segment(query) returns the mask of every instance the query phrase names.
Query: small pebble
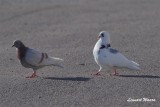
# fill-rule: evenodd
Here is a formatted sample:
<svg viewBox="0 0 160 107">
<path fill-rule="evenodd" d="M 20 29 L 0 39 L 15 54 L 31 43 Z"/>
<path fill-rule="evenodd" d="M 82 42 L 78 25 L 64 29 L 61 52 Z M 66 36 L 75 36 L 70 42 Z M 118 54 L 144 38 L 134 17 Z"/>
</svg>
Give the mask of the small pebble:
<svg viewBox="0 0 160 107">
<path fill-rule="evenodd" d="M 80 64 L 79 65 L 85 66 L 87 64 L 82 63 Z"/>
<path fill-rule="evenodd" d="M 9 60 L 13 60 L 11 57 Z"/>
</svg>

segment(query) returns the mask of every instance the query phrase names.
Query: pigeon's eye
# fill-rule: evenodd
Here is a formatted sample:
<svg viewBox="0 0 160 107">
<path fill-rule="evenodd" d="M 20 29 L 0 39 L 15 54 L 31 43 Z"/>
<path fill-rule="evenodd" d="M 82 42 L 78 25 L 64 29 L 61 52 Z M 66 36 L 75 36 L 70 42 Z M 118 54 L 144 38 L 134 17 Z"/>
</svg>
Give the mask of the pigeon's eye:
<svg viewBox="0 0 160 107">
<path fill-rule="evenodd" d="M 104 34 L 102 32 L 101 36 L 104 37 Z"/>
</svg>

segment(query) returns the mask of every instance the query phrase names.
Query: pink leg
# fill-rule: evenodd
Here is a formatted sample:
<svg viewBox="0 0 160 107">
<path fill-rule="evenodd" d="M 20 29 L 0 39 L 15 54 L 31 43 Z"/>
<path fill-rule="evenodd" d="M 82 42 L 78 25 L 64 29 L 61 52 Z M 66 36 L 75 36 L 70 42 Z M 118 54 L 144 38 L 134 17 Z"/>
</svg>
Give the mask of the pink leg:
<svg viewBox="0 0 160 107">
<path fill-rule="evenodd" d="M 99 71 L 95 73 L 92 75 L 99 76 L 100 74 L 100 72 Z"/>
<path fill-rule="evenodd" d="M 119 74 L 119 73 L 116 72 L 116 70 L 115 68 L 113 74 L 109 74 L 112 76 L 115 76 Z"/>
<path fill-rule="evenodd" d="M 37 77 L 36 72 L 35 70 L 31 76 L 27 76 L 26 78 L 33 78 Z"/>
</svg>

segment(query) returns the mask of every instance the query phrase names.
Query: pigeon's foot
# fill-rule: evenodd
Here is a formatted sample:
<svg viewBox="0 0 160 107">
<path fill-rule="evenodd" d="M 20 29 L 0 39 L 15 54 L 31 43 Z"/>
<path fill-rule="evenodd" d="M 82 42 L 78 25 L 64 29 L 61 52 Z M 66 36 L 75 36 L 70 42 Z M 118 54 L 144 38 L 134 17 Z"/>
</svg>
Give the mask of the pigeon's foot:
<svg viewBox="0 0 160 107">
<path fill-rule="evenodd" d="M 32 75 L 30 76 L 25 77 L 27 78 L 34 78 L 38 76 L 36 75 Z"/>
<path fill-rule="evenodd" d="M 99 76 L 100 74 L 100 72 L 97 72 L 92 75 L 96 76 Z"/>
<path fill-rule="evenodd" d="M 25 77 L 27 78 L 33 78 L 38 77 L 36 74 L 36 72 L 32 72 L 34 73 L 30 76 Z"/>
<path fill-rule="evenodd" d="M 114 73 L 110 74 L 110 76 L 115 76 L 119 74 L 120 73 Z"/>
</svg>

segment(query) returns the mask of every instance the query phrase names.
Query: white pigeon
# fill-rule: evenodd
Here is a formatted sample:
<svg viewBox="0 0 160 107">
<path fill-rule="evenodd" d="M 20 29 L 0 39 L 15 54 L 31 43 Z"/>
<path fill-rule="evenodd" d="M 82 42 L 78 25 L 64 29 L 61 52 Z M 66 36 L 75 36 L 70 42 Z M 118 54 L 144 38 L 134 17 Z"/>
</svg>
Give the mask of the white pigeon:
<svg viewBox="0 0 160 107">
<path fill-rule="evenodd" d="M 59 63 L 64 60 L 59 58 L 47 56 L 49 55 L 47 53 L 43 53 L 30 48 L 25 46 L 20 40 L 17 40 L 13 42 L 13 46 L 11 47 L 16 47 L 17 53 L 17 57 L 22 65 L 23 66 L 27 68 L 32 68 L 34 72 L 33 73 L 32 75 L 27 77 L 28 78 L 33 78 L 37 76 L 36 74 L 36 70 L 37 70 L 45 66 L 55 66 L 62 67 Z"/>
<path fill-rule="evenodd" d="M 127 68 L 133 70 L 140 70 L 139 66 L 140 65 L 135 62 L 130 60 L 129 60 L 123 55 L 115 49 L 111 48 L 110 39 L 109 33 L 105 31 L 101 31 L 99 34 L 99 39 L 95 45 L 94 49 L 93 50 L 93 55 L 96 62 L 100 67 L 99 71 L 93 75 L 100 75 L 100 72 L 103 68 L 109 70 L 113 69 L 114 70 L 114 74 L 113 75 L 119 74 L 117 72 L 116 74 L 116 69 L 119 68 Z"/>
</svg>

